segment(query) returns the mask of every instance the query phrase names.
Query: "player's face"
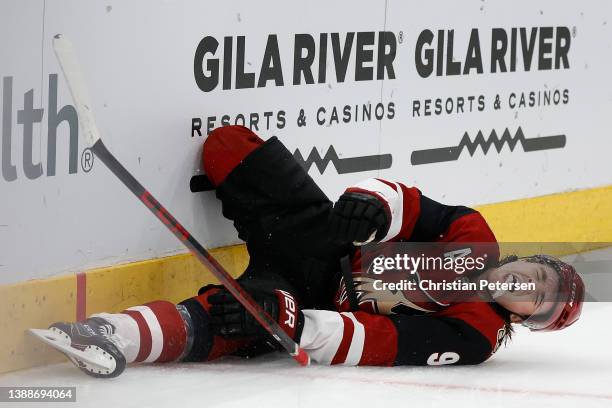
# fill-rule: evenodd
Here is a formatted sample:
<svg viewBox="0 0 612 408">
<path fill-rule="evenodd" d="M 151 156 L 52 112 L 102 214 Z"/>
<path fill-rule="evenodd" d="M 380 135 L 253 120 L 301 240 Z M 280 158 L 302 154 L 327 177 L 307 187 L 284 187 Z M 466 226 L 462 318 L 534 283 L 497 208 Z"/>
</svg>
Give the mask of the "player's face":
<svg viewBox="0 0 612 408">
<path fill-rule="evenodd" d="M 491 271 L 487 279 L 491 282 L 508 283 L 534 283 L 535 290 L 511 290 L 500 293 L 494 294 L 495 301 L 503 307 L 513 313 L 512 320 L 517 323 L 534 314 L 540 315 L 544 315 L 551 311 L 553 307 L 558 294 L 559 280 L 557 272 L 550 266 L 538 263 L 528 262 L 524 260 L 519 260 L 505 264 Z"/>
</svg>

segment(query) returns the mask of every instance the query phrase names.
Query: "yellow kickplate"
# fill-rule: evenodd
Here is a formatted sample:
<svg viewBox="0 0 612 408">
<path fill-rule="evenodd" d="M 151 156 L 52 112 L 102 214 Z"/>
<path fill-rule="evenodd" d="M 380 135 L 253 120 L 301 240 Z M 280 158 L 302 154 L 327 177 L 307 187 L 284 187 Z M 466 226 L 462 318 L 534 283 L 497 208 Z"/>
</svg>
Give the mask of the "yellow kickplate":
<svg viewBox="0 0 612 408">
<path fill-rule="evenodd" d="M 0 286 L 0 328 L 3 334 L 0 338 L 0 373 L 41 365 L 63 361 L 64 357 L 58 352 L 36 340 L 24 331 L 29 328 L 46 328 L 50 323 L 58 321 L 75 321 L 77 306 L 77 281 L 75 273 L 48 279 L 34 280 L 16 284 Z M 128 307 L 160 299 L 178 302 L 197 294 L 197 290 L 205 284 L 217 282 L 211 273 L 207 270 L 190 254 L 182 254 L 168 257 L 96 269 L 87 272 L 85 282 L 85 315 L 101 312 L 118 312 Z M 239 276 L 248 266 L 248 255 L 244 244 L 210 250 L 214 257 L 235 277 Z"/>
</svg>

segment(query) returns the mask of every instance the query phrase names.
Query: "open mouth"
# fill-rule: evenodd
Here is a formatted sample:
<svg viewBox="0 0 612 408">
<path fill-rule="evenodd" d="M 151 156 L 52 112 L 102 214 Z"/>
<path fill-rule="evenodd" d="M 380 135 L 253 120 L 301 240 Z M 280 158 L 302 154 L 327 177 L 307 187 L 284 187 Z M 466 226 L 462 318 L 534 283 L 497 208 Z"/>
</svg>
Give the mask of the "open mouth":
<svg viewBox="0 0 612 408">
<path fill-rule="evenodd" d="M 515 291 L 514 284 L 518 282 L 518 278 L 514 275 L 512 274 L 508 274 L 501 283 L 506 285 L 509 286 L 509 290 L 502 289 L 499 286 L 492 294 L 491 292 L 491 296 L 495 299 L 509 292 L 511 293 Z M 506 284 L 511 284 L 509 285 Z"/>
<path fill-rule="evenodd" d="M 506 278 L 504 283 L 510 284 L 509 287 L 508 292 L 513 293 L 515 290 L 516 285 L 518 282 L 518 278 L 513 274 L 508 274 Z"/>
</svg>

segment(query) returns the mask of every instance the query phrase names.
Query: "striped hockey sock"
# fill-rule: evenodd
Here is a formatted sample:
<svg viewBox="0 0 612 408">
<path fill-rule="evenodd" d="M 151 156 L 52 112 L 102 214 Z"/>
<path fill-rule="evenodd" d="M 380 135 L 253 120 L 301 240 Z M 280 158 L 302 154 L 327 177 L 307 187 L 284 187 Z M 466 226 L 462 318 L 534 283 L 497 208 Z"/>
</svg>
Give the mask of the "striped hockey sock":
<svg viewBox="0 0 612 408">
<path fill-rule="evenodd" d="M 177 360 L 182 356 L 187 340 L 187 332 L 184 321 L 174 304 L 167 301 L 155 301 L 139 306 L 131 307 L 117 314 L 102 313 L 91 316 L 103 318 L 115 326 L 115 336 L 119 339 L 118 344 L 128 363 L 137 362 L 168 362 Z"/>
</svg>

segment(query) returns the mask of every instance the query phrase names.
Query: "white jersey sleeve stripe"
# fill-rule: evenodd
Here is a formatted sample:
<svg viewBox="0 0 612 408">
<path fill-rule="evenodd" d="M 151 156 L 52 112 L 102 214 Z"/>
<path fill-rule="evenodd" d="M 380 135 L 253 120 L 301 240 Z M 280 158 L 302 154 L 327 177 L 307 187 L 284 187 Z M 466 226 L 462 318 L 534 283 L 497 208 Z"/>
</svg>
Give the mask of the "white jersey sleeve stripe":
<svg viewBox="0 0 612 408">
<path fill-rule="evenodd" d="M 155 362 L 159 357 L 163 349 L 163 333 L 157 318 L 151 309 L 147 306 L 136 306 L 126 309 L 141 313 L 147 324 L 150 330 L 152 341 L 150 354 L 143 362 Z"/>
<path fill-rule="evenodd" d="M 352 366 L 358 365 L 363 353 L 365 338 L 365 329 L 362 323 L 357 320 L 353 313 L 345 312 L 341 314 L 351 319 L 354 325 L 354 330 L 349 349 L 346 359 L 343 365 L 347 365 Z"/>
<path fill-rule="evenodd" d="M 392 183 L 395 187 L 395 189 L 375 178 L 371 178 L 361 182 L 351 187 L 370 191 L 385 200 L 391 213 L 390 225 L 387 233 L 381 242 L 384 242 L 394 238 L 400 233 L 403 220 L 403 192 L 400 186 L 396 183 Z"/>
<path fill-rule="evenodd" d="M 339 313 L 330 311 L 320 310 L 303 310 L 304 320 L 304 324 L 300 341 L 300 346 L 306 350 L 313 361 L 322 364 L 330 365 L 339 347 L 342 340 L 344 329 L 344 324 L 342 318 Z"/>
</svg>

